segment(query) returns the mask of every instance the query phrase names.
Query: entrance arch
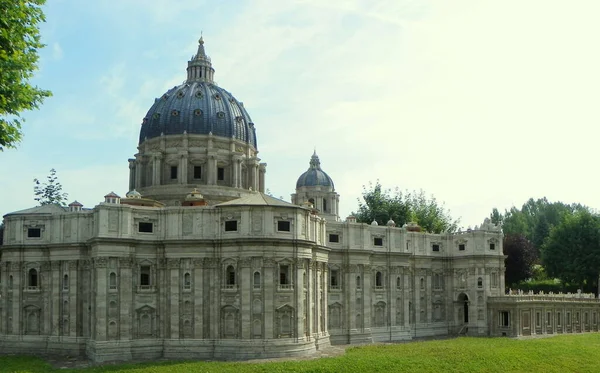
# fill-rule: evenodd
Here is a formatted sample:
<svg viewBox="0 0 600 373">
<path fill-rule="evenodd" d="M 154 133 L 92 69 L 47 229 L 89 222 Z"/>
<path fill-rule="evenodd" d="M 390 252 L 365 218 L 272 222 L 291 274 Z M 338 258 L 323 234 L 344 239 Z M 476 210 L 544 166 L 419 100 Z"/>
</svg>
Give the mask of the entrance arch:
<svg viewBox="0 0 600 373">
<path fill-rule="evenodd" d="M 457 303 L 461 306 L 462 314 L 462 320 L 466 325 L 469 321 L 469 300 L 468 296 L 464 293 L 460 293 L 457 299 Z"/>
</svg>

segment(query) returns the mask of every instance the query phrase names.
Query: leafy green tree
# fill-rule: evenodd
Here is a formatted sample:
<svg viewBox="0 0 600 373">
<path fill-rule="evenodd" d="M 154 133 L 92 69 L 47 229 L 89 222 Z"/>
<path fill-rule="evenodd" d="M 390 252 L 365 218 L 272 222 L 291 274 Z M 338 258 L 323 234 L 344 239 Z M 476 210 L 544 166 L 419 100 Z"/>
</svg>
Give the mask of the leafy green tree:
<svg viewBox="0 0 600 373">
<path fill-rule="evenodd" d="M 50 96 L 51 92 L 31 85 L 29 81 L 37 67 L 38 57 L 38 50 L 44 46 L 40 41 L 39 23 L 46 21 L 41 7 L 46 0 L 0 0 L 0 149 L 15 147 L 22 138 L 21 125 L 24 120 L 21 116 L 22 111 L 38 108 L 43 99 Z"/>
<path fill-rule="evenodd" d="M 534 265 L 538 260 L 538 252 L 535 247 L 524 235 L 518 234 L 508 234 L 504 236 L 503 245 L 503 252 L 507 257 L 505 260 L 505 280 L 506 286 L 514 287 L 521 281 L 531 278 L 534 273 Z"/>
<path fill-rule="evenodd" d="M 375 184 L 370 183 L 368 188 L 363 186 L 362 200 L 358 200 L 359 206 L 357 212 L 352 214 L 356 217 L 358 222 L 367 223 L 374 221 L 381 225 L 386 224 L 390 218 L 399 226 L 412 221 L 417 223 L 425 230 L 430 232 L 439 233 L 447 231 L 451 232 L 456 231 L 458 224 L 458 220 L 453 220 L 448 211 L 433 196 L 428 198 L 422 190 L 418 192 L 408 192 L 402 193 L 397 187 L 393 190 L 389 189 L 384 189 L 378 180 Z"/>
<path fill-rule="evenodd" d="M 595 292 L 598 287 L 598 277 L 600 273 L 600 217 L 586 210 L 582 210 L 570 215 L 565 216 L 562 222 L 553 228 L 544 244 L 542 252 L 542 260 L 546 270 L 549 275 L 560 279 L 565 283 L 578 285 L 583 290 L 587 292 Z"/>
<path fill-rule="evenodd" d="M 58 179 L 55 169 L 51 169 L 46 182 L 42 183 L 36 178 L 34 181 L 34 193 L 36 197 L 34 199 L 40 203 L 40 205 L 54 204 L 58 204 L 62 206 L 66 206 L 66 202 L 69 194 L 62 192 L 62 186 Z"/>
</svg>

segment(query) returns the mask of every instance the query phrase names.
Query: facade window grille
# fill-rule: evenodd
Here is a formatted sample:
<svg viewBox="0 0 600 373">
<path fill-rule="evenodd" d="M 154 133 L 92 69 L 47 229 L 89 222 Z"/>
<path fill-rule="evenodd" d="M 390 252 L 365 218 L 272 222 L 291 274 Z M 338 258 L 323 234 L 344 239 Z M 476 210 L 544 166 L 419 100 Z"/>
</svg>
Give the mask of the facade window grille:
<svg viewBox="0 0 600 373">
<path fill-rule="evenodd" d="M 339 271 L 337 270 L 331 270 L 330 273 L 330 288 L 333 289 L 340 289 L 339 278 Z"/>
<path fill-rule="evenodd" d="M 153 233 L 153 223 L 149 222 L 139 222 L 138 227 L 138 231 L 141 233 Z"/>
<path fill-rule="evenodd" d="M 495 250 L 495 245 L 494 243 L 490 243 L 489 246 L 489 250 Z"/>
<path fill-rule="evenodd" d="M 225 169 L 221 167 L 220 166 L 217 170 L 217 180 L 220 181 L 224 181 L 225 179 Z"/>
<path fill-rule="evenodd" d="M 140 269 L 140 286 L 150 286 L 151 284 L 151 270 L 150 266 L 141 266 Z"/>
<path fill-rule="evenodd" d="M 231 265 L 229 265 L 226 269 L 226 284 L 228 288 L 233 288 L 236 284 L 236 277 L 235 268 Z"/>
<path fill-rule="evenodd" d="M 170 178 L 174 180 L 175 179 L 177 179 L 178 173 L 178 167 L 176 166 L 171 166 L 170 171 Z"/>
<path fill-rule="evenodd" d="M 196 179 L 201 179 L 202 177 L 202 167 L 200 166 L 194 166 L 193 171 L 193 178 Z"/>
<path fill-rule="evenodd" d="M 378 288 L 383 288 L 383 277 L 382 273 L 378 271 L 377 273 L 376 271 L 375 282 L 375 287 Z"/>
<path fill-rule="evenodd" d="M 32 288 L 37 288 L 38 286 L 38 271 L 35 269 L 33 268 L 29 270 L 28 275 L 28 286 Z"/>
<path fill-rule="evenodd" d="M 253 287 L 256 289 L 260 289 L 261 285 L 260 273 L 257 270 L 253 275 Z"/>
<path fill-rule="evenodd" d="M 290 221 L 281 220 L 277 222 L 277 230 L 281 232 L 290 232 L 291 230 L 291 225 Z"/>
<path fill-rule="evenodd" d="M 383 246 L 383 238 L 379 237 L 374 237 L 373 242 L 374 246 Z"/>
<path fill-rule="evenodd" d="M 280 265 L 279 272 L 279 280 L 280 285 L 289 286 L 290 284 L 290 269 L 289 265 Z"/>
<path fill-rule="evenodd" d="M 432 251 L 435 252 L 439 252 L 440 250 L 440 245 L 438 244 L 433 244 L 432 247 Z"/>
<path fill-rule="evenodd" d="M 459 251 L 465 251 L 466 245 L 464 244 L 459 244 Z"/>
<path fill-rule="evenodd" d="M 334 243 L 339 243 L 339 235 L 337 234 L 329 234 L 329 242 Z"/>
<path fill-rule="evenodd" d="M 225 221 L 225 231 L 237 231 L 238 229 L 237 224 L 237 220 L 228 220 L 230 221 Z"/>
<path fill-rule="evenodd" d="M 41 236 L 41 228 L 28 228 L 27 231 L 27 237 L 30 238 L 40 238 Z"/>
</svg>

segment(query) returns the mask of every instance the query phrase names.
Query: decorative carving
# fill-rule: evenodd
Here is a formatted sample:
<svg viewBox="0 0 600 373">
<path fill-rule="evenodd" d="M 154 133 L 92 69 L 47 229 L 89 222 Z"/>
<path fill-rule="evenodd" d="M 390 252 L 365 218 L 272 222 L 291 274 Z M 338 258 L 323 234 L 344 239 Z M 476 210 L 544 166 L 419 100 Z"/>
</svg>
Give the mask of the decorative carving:
<svg viewBox="0 0 600 373">
<path fill-rule="evenodd" d="M 122 268 L 132 268 L 133 262 L 132 258 L 129 257 L 119 258 L 119 266 Z"/>
<path fill-rule="evenodd" d="M 53 271 L 58 271 L 60 268 L 60 261 L 52 261 L 50 262 L 50 266 L 52 270 Z"/>
<path fill-rule="evenodd" d="M 252 258 L 250 257 L 243 257 L 238 260 L 238 265 L 241 267 L 250 267 L 252 262 Z"/>
<path fill-rule="evenodd" d="M 106 257 L 97 257 L 93 258 L 93 264 L 94 268 L 106 268 L 108 264 L 108 258 Z"/>
<path fill-rule="evenodd" d="M 198 259 L 193 259 L 193 264 L 195 268 L 202 268 L 204 264 L 204 260 L 200 258 L 196 258 Z"/>
<path fill-rule="evenodd" d="M 274 259 L 270 258 L 264 258 L 263 261 L 263 266 L 266 267 L 275 267 L 276 263 L 276 261 Z"/>
<path fill-rule="evenodd" d="M 108 213 L 108 231 L 111 232 L 117 232 L 118 230 L 118 211 L 110 209 Z"/>
<path fill-rule="evenodd" d="M 167 268 L 172 269 L 178 269 L 180 266 L 180 259 L 174 258 L 171 258 L 167 259 Z"/>
<path fill-rule="evenodd" d="M 193 215 L 188 213 L 189 214 L 184 214 L 182 220 L 182 234 L 185 235 L 189 235 L 193 233 Z"/>
</svg>

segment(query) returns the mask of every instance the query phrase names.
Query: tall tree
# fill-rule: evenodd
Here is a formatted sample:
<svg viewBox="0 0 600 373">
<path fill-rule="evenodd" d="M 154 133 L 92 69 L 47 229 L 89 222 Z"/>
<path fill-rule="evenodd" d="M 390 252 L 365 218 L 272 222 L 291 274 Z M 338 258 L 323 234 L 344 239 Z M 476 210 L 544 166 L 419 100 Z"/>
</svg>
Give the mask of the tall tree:
<svg viewBox="0 0 600 373">
<path fill-rule="evenodd" d="M 503 245 L 503 252 L 507 257 L 505 260 L 505 280 L 506 286 L 514 286 L 521 281 L 531 278 L 533 274 L 533 266 L 538 260 L 538 252 L 534 246 L 524 235 L 518 234 L 508 234 L 504 236 Z"/>
<path fill-rule="evenodd" d="M 34 199 L 40 203 L 40 205 L 54 204 L 58 204 L 64 206 L 66 205 L 66 201 L 68 197 L 68 194 L 62 192 L 62 186 L 58 179 L 55 169 L 51 169 L 46 182 L 42 183 L 36 178 L 34 181 L 34 193 L 36 197 Z"/>
<path fill-rule="evenodd" d="M 439 233 L 447 231 L 452 232 L 456 230 L 458 225 L 458 220 L 453 220 L 449 212 L 445 209 L 444 205 L 440 203 L 433 197 L 427 197 L 423 191 L 415 192 L 401 192 L 398 187 L 393 190 L 389 189 L 384 189 L 378 180 L 375 184 L 370 183 L 368 188 L 363 186 L 362 200 L 358 200 L 359 206 L 357 212 L 353 213 L 356 217 L 358 222 L 367 223 L 374 221 L 381 225 L 386 224 L 390 218 L 399 226 L 412 221 L 416 222 L 425 230 L 429 232 Z"/>
<path fill-rule="evenodd" d="M 38 108 L 43 99 L 50 96 L 51 92 L 31 85 L 29 81 L 37 67 L 38 57 L 38 50 L 44 46 L 40 41 L 39 23 L 46 21 L 41 7 L 46 0 L 0 0 L 0 151 L 7 147 L 15 147 L 22 137 L 21 125 L 24 120 L 21 116 L 22 111 Z"/>
<path fill-rule="evenodd" d="M 572 215 L 565 216 L 561 223 L 552 229 L 543 247 L 542 254 L 542 260 L 546 270 L 549 275 L 560 279 L 565 283 L 573 284 L 588 292 L 595 292 L 598 288 L 598 277 L 600 273 L 600 217 L 586 210 L 581 210 Z"/>
</svg>

